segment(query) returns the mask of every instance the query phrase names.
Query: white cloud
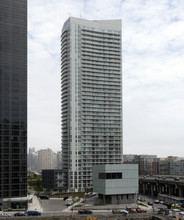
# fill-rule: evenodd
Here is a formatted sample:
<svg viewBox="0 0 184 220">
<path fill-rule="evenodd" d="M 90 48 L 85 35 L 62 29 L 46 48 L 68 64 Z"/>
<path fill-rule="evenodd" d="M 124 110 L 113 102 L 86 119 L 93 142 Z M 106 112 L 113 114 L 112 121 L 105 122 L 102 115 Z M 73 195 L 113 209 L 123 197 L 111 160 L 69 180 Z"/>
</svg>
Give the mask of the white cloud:
<svg viewBox="0 0 184 220">
<path fill-rule="evenodd" d="M 184 5 L 182 1 L 178 0 L 173 1 L 165 0 L 151 0 L 147 1 L 143 0 L 81 0 L 77 1 L 71 0 L 66 1 L 62 0 L 29 0 L 29 23 L 28 27 L 29 37 L 29 51 L 28 55 L 29 63 L 29 146 L 38 148 L 51 147 L 56 150 L 60 150 L 61 129 L 60 122 L 60 37 L 62 25 L 70 14 L 73 16 L 96 20 L 97 19 L 122 19 L 123 27 L 122 35 L 123 37 L 123 71 L 124 111 L 124 153 L 133 153 L 144 154 L 149 153 L 161 155 L 182 155 L 183 136 L 182 132 L 184 128 L 183 121 L 184 95 L 184 69 L 183 65 L 184 55 Z"/>
</svg>

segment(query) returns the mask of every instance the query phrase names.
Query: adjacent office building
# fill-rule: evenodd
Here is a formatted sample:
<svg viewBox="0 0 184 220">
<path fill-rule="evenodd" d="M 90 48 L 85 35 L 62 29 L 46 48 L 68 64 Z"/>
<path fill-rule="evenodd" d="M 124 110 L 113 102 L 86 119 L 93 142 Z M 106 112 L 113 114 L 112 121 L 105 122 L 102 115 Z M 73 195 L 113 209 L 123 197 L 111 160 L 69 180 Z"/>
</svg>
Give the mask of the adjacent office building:
<svg viewBox="0 0 184 220">
<path fill-rule="evenodd" d="M 104 164 L 118 164 L 122 163 L 122 63 L 121 58 L 122 54 L 121 45 L 121 20 L 100 20 L 102 21 L 92 20 L 92 21 L 83 19 L 70 17 L 65 23 L 62 30 L 61 43 L 61 88 L 62 96 L 61 100 L 62 116 L 62 163 L 64 187 L 72 191 L 84 191 L 85 189 L 92 188 L 92 171 L 93 165 Z"/>
<path fill-rule="evenodd" d="M 2 202 L 4 198 L 23 197 L 27 197 L 27 0 L 0 0 L 0 202 L 2 207 Z"/>
<path fill-rule="evenodd" d="M 49 190 L 61 190 L 63 185 L 63 182 L 62 177 L 63 173 L 61 169 L 45 169 L 43 170 L 42 171 L 42 185 L 44 189 Z"/>
</svg>

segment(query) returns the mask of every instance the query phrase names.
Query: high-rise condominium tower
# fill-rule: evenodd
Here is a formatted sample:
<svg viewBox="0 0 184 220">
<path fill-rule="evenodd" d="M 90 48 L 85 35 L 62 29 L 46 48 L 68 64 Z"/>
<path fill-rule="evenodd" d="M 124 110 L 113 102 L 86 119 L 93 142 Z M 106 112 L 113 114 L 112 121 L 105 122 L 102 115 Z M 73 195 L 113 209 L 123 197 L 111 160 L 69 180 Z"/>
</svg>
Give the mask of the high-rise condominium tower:
<svg viewBox="0 0 184 220">
<path fill-rule="evenodd" d="M 27 196 L 27 0 L 0 0 L 0 202 L 2 206 L 2 198 L 21 197 Z"/>
<path fill-rule="evenodd" d="M 122 88 L 121 33 L 121 20 L 108 20 L 94 21 L 70 17 L 65 23 L 62 30 L 61 43 L 61 60 L 62 64 L 61 77 L 62 103 L 62 168 L 65 172 L 65 187 L 71 190 L 84 190 L 92 187 L 92 167 L 96 164 L 117 164 L 122 162 Z"/>
</svg>

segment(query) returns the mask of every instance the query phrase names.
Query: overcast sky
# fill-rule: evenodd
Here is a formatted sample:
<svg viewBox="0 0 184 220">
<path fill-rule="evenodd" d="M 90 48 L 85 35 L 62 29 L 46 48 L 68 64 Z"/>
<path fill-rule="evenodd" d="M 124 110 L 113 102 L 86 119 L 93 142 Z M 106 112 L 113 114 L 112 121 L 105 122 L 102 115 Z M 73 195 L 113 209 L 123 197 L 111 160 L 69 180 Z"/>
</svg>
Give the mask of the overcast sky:
<svg viewBox="0 0 184 220">
<path fill-rule="evenodd" d="M 62 27 L 65 21 L 70 15 L 74 17 L 79 17 L 92 20 L 105 19 L 122 19 L 123 55 L 123 142 L 124 154 L 156 154 L 159 156 L 167 156 L 171 155 L 184 156 L 184 43 L 184 0 L 28 0 L 28 146 L 40 149 L 49 147 L 55 151 L 61 151 L 61 127 L 60 123 L 61 119 L 60 100 L 60 37 Z"/>
</svg>

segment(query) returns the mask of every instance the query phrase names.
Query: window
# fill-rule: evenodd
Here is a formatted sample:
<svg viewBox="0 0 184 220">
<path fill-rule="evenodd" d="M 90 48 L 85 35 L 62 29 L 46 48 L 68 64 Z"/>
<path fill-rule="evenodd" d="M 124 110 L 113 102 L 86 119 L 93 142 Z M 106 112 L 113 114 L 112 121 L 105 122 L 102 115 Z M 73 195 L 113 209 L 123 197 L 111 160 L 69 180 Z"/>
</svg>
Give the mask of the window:
<svg viewBox="0 0 184 220">
<path fill-rule="evenodd" d="M 122 179 L 122 173 L 99 173 L 99 179 Z"/>
</svg>

